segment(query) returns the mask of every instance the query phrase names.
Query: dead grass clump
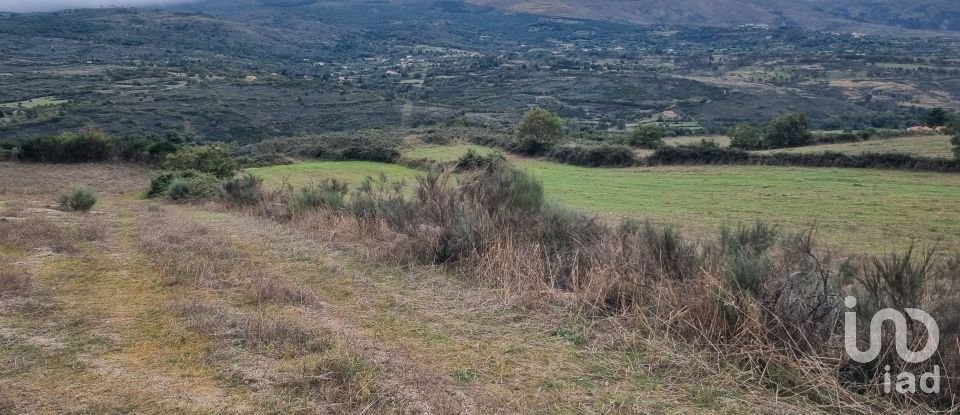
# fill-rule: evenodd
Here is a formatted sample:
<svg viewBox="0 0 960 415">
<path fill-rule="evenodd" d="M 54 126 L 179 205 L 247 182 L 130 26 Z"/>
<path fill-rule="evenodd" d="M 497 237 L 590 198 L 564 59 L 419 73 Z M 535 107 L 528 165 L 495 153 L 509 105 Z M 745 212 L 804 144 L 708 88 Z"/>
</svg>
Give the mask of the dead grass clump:
<svg viewBox="0 0 960 415">
<path fill-rule="evenodd" d="M 6 220 L 0 221 L 0 245 L 27 250 L 49 249 L 51 251 L 60 253 L 69 252 L 75 252 L 77 248 L 69 233 L 65 230 L 63 225 L 46 218 L 32 217 L 19 220 Z"/>
<path fill-rule="evenodd" d="M 340 347 L 335 347 L 317 356 L 313 356 L 303 359 L 298 366 L 290 368 L 287 372 L 287 377 L 280 383 L 281 387 L 303 396 L 309 396 L 311 400 L 322 403 L 326 407 L 331 409 L 333 413 L 391 413 L 391 401 L 378 390 L 377 381 L 379 374 L 377 370 L 368 366 L 363 360 Z"/>
<path fill-rule="evenodd" d="M 243 341 L 246 346 L 258 351 L 284 356 L 301 356 L 305 354 L 319 352 L 328 349 L 331 345 L 328 339 L 329 335 L 304 327 L 301 323 L 285 317 L 275 316 L 260 313 L 245 316 L 237 320 L 235 328 L 235 338 Z"/>
<path fill-rule="evenodd" d="M 7 298 L 21 296 L 28 294 L 32 287 L 30 277 L 23 270 L 12 267 L 0 268 L 0 298 Z"/>
<path fill-rule="evenodd" d="M 218 307 L 198 301 L 188 301 L 179 305 L 178 313 L 183 320 L 186 328 L 192 332 L 224 340 L 226 344 L 230 344 L 256 352 L 278 357 L 295 357 L 325 351 L 331 347 L 328 334 L 305 327 L 302 323 L 287 317 L 272 315 L 260 311 L 247 313 L 231 311 L 224 307 Z"/>
<path fill-rule="evenodd" d="M 254 303 L 259 305 L 268 303 L 296 305 L 315 304 L 317 301 L 316 295 L 308 288 L 297 285 L 285 279 L 269 275 L 265 275 L 261 274 L 253 278 L 253 280 L 248 286 L 248 291 L 247 295 Z"/>
</svg>

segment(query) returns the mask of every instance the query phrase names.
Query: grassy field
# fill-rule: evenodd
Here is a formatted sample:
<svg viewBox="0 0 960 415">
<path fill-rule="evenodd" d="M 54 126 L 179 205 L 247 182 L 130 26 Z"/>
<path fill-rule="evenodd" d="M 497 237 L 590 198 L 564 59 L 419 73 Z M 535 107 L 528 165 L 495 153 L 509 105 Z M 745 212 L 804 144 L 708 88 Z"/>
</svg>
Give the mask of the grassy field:
<svg viewBox="0 0 960 415">
<path fill-rule="evenodd" d="M 6 103 L 0 104 L 0 107 L 5 108 L 32 108 L 45 105 L 59 105 L 70 101 L 50 96 L 45 97 L 40 97 L 18 102 Z"/>
<path fill-rule="evenodd" d="M 668 137 L 663 140 L 668 145 L 676 146 L 681 145 L 699 144 L 703 140 L 713 142 L 723 147 L 729 146 L 730 140 L 728 136 L 702 136 L 698 135 L 696 136 Z"/>
<path fill-rule="evenodd" d="M 830 151 L 851 154 L 858 154 L 866 152 L 898 152 L 930 157 L 952 158 L 953 154 L 949 136 L 940 135 L 926 135 L 924 136 L 904 137 L 885 139 L 877 139 L 868 141 L 847 143 L 826 144 L 788 149 L 770 150 L 764 152 L 813 153 Z"/>
<path fill-rule="evenodd" d="M 761 219 L 797 230 L 817 224 L 820 240 L 855 251 L 861 250 L 875 252 L 904 243 L 913 237 L 930 243 L 941 238 L 952 244 L 960 243 L 960 213 L 951 207 L 960 205 L 960 175 L 848 169 L 833 169 L 739 166 L 678 167 L 611 169 L 583 168 L 525 159 L 518 164 L 542 179 L 548 195 L 571 207 L 617 216 L 645 218 L 664 223 L 674 223 L 695 231 L 703 231 L 722 224 Z"/>
<path fill-rule="evenodd" d="M 354 161 L 344 161 L 342 162 L 313 162 L 248 169 L 246 170 L 262 178 L 268 186 L 277 186 L 286 183 L 296 187 L 316 183 L 325 178 L 335 178 L 346 181 L 352 184 L 357 184 L 367 176 L 378 176 L 381 172 L 386 174 L 392 179 L 402 179 L 413 180 L 420 171 L 397 165 L 372 162 Z"/>
<path fill-rule="evenodd" d="M 853 251 L 882 252 L 915 239 L 930 243 L 942 239 L 949 245 L 960 245 L 960 213 L 955 207 L 960 205 L 960 175 L 852 169 L 828 169 L 750 166 L 656 167 L 614 169 L 584 168 L 530 159 L 513 159 L 514 163 L 541 178 L 548 196 L 567 206 L 612 217 L 627 217 L 652 220 L 659 223 L 675 224 L 700 235 L 712 235 L 716 228 L 725 223 L 749 222 L 760 219 L 797 230 L 817 225 L 819 240 Z M 369 175 L 374 176 L 383 171 L 393 178 L 412 179 L 419 171 L 393 165 L 364 162 L 317 162 L 250 170 L 265 178 L 268 184 L 279 184 L 285 176 L 291 184 L 304 184 L 325 177 L 336 177 L 355 183 Z M 455 151 L 434 148 L 429 151 L 449 155 Z"/>
<path fill-rule="evenodd" d="M 452 145 L 441 145 L 416 147 L 408 149 L 403 153 L 404 157 L 410 159 L 427 159 L 442 162 L 454 161 L 471 149 L 482 155 L 485 155 L 497 151 L 497 150 L 489 147 L 471 144 L 454 144 Z"/>
</svg>

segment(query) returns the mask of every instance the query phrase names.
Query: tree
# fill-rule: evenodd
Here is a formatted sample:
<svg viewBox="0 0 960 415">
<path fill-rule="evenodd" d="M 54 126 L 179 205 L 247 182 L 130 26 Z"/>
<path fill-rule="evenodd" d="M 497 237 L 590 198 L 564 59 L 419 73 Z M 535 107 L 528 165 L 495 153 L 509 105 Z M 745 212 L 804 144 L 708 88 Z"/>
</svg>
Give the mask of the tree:
<svg viewBox="0 0 960 415">
<path fill-rule="evenodd" d="M 730 138 L 730 147 L 748 150 L 755 150 L 761 148 L 763 144 L 763 138 L 759 130 L 751 125 L 747 124 L 739 124 L 729 130 L 727 134 Z"/>
<path fill-rule="evenodd" d="M 204 146 L 187 147 L 182 148 L 171 154 L 167 155 L 163 163 L 163 169 L 173 171 L 180 171 L 191 170 L 199 172 L 212 174 L 219 178 L 228 178 L 233 176 L 238 167 L 235 161 L 223 147 L 206 145 Z"/>
<path fill-rule="evenodd" d="M 790 113 L 771 122 L 767 129 L 765 141 L 766 146 L 770 148 L 794 147 L 808 144 L 812 139 L 812 135 L 809 130 L 810 124 L 810 119 L 806 114 L 800 113 Z"/>
<path fill-rule="evenodd" d="M 945 109 L 937 107 L 930 110 L 926 116 L 926 124 L 931 127 L 944 126 L 950 121 L 949 114 Z"/>
<path fill-rule="evenodd" d="M 951 135 L 951 142 L 954 146 L 953 151 L 956 159 L 960 159 L 960 115 L 951 122 L 947 129 L 947 133 Z"/>
<path fill-rule="evenodd" d="M 664 134 L 662 129 L 657 123 L 652 123 L 639 126 L 631 133 L 628 139 L 628 144 L 633 146 L 653 149 L 663 145 L 663 136 Z"/>
<path fill-rule="evenodd" d="M 559 142 L 563 137 L 563 126 L 561 120 L 556 116 L 547 110 L 542 108 L 536 107 L 527 112 L 517 128 L 517 135 L 516 150 L 523 153 L 530 154 L 538 154 L 543 152 Z"/>
</svg>

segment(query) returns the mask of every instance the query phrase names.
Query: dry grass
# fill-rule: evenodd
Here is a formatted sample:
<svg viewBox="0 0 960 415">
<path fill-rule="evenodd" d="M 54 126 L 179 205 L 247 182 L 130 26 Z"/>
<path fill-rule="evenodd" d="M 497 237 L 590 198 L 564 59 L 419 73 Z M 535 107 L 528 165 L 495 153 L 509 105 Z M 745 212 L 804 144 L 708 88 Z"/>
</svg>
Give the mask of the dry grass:
<svg viewBox="0 0 960 415">
<path fill-rule="evenodd" d="M 173 310 L 188 330 L 213 340 L 213 363 L 223 375 L 256 385 L 273 400 L 284 402 L 283 407 L 326 413 L 355 413 L 371 406 L 389 411 L 388 401 L 374 383 L 375 377 L 356 354 L 345 352 L 328 329 L 305 323 L 298 316 L 317 304 L 317 296 L 308 288 L 296 285 L 225 236 L 187 218 L 156 207 L 141 211 L 143 228 L 140 245 L 160 270 L 164 285 L 189 290 L 191 299 L 180 302 Z M 339 373 L 337 367 L 354 367 L 351 371 Z M 242 367 L 256 368 L 257 373 L 248 372 Z"/>
<path fill-rule="evenodd" d="M 29 276 L 21 269 L 12 267 L 6 268 L 0 269 L 0 298 L 20 296 L 28 293 L 31 287 L 31 281 Z"/>
<path fill-rule="evenodd" d="M 75 242 L 65 224 L 59 223 L 51 219 L 43 217 L 29 217 L 0 221 L 0 246 L 23 250 L 47 250 L 58 253 L 67 252 L 75 252 L 77 248 Z M 82 234 L 87 235 L 92 231 L 84 230 Z M 81 229 L 88 229 L 86 226 Z"/>
<path fill-rule="evenodd" d="M 46 197 L 52 203 L 52 196 L 71 186 L 83 186 L 91 189 L 99 195 L 115 196 L 135 193 L 143 191 L 149 183 L 149 170 L 144 166 L 128 164 L 53 164 L 0 162 L 0 175 L 3 179 L 0 188 L 0 196 Z"/>
</svg>

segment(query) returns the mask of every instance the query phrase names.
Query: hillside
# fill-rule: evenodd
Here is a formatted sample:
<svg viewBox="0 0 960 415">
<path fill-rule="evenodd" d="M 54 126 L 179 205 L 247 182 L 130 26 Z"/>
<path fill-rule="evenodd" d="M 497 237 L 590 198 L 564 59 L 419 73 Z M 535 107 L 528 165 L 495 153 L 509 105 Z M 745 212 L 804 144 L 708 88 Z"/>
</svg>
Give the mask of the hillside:
<svg viewBox="0 0 960 415">
<path fill-rule="evenodd" d="M 921 0 L 905 5 L 900 0 L 808 0 L 802 1 L 780 0 L 613 0 L 602 2 L 579 0 L 469 0 L 474 3 L 515 11 L 567 17 L 614 21 L 623 23 L 713 26 L 724 26 L 748 24 L 795 25 L 817 30 L 856 30 L 870 32 L 887 32 L 892 28 L 928 31 L 960 31 L 960 14 L 957 10 L 955 2 L 947 0 Z"/>
</svg>

